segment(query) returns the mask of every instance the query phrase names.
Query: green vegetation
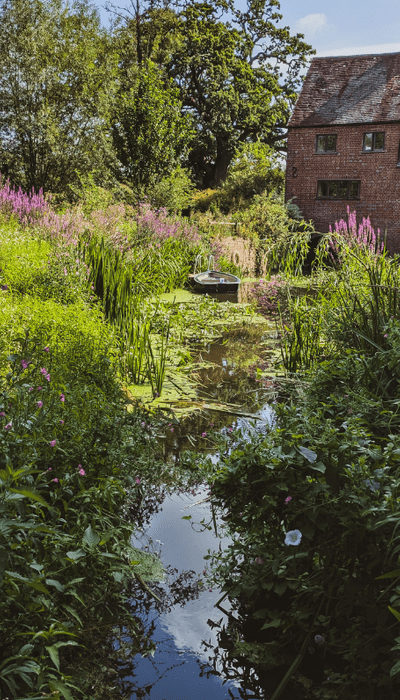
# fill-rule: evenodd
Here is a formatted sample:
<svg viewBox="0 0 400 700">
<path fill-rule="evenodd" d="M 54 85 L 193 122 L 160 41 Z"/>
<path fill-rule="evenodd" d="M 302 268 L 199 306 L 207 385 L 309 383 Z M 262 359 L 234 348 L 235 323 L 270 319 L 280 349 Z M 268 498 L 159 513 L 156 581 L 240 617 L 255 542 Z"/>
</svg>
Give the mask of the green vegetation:
<svg viewBox="0 0 400 700">
<path fill-rule="evenodd" d="M 293 298 L 286 296 L 281 362 L 286 371 L 284 402 L 276 405 L 276 422 L 267 435 L 242 441 L 238 438 L 235 449 L 224 457 L 213 474 L 213 503 L 220 506 L 234 542 L 225 553 L 213 555 L 213 576 L 233 604 L 235 612 L 221 641 L 227 655 L 245 664 L 250 661 L 259 672 L 254 688 L 272 700 L 282 697 L 308 698 L 385 699 L 398 697 L 400 667 L 398 662 L 400 587 L 398 528 L 400 495 L 399 386 L 398 364 L 400 323 L 398 258 L 390 258 L 368 238 L 367 242 L 338 234 L 329 234 L 320 244 L 315 273 L 309 284 L 320 291 Z M 341 253 L 332 267 L 332 250 Z M 301 280 L 290 277 L 292 286 Z"/>
</svg>

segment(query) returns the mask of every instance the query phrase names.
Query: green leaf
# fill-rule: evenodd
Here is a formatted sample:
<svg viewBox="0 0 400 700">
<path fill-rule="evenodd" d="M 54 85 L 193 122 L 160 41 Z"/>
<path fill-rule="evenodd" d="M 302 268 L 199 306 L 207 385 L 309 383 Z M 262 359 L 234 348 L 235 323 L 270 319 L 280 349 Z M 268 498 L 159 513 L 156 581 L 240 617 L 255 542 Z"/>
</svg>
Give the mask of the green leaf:
<svg viewBox="0 0 400 700">
<path fill-rule="evenodd" d="M 68 688 L 65 684 L 58 680 L 53 679 L 48 683 L 51 690 L 55 690 L 59 692 L 65 699 L 66 700 L 74 700 Z"/>
<path fill-rule="evenodd" d="M 388 608 L 396 618 L 399 622 L 400 620 L 400 613 L 390 606 L 388 606 Z"/>
<path fill-rule="evenodd" d="M 61 592 L 64 592 L 65 588 L 59 581 L 52 579 L 45 579 L 45 583 L 49 586 L 53 586 L 54 587 Z"/>
<path fill-rule="evenodd" d="M 26 489 L 18 489 L 10 488 L 9 491 L 15 494 L 17 494 L 25 498 L 30 498 L 30 499 L 38 502 L 47 507 L 49 507 L 48 503 L 45 500 L 39 493 Z"/>
<path fill-rule="evenodd" d="M 101 539 L 99 535 L 96 531 L 92 529 L 91 525 L 89 525 L 85 531 L 82 540 L 91 547 L 94 547 L 98 545 Z"/>
<path fill-rule="evenodd" d="M 86 556 L 86 552 L 81 549 L 77 549 L 79 550 L 71 551 L 66 552 L 66 556 L 74 561 L 78 561 L 81 558 Z"/>
<path fill-rule="evenodd" d="M 50 647 L 46 646 L 46 650 L 47 650 L 49 654 L 51 659 L 59 672 L 60 670 L 60 666 L 59 653 L 57 648 L 54 645 Z"/>
<path fill-rule="evenodd" d="M 400 577 L 400 569 L 399 569 L 387 573 L 376 578 L 375 580 L 379 580 L 383 579 L 394 578 Z"/>
</svg>

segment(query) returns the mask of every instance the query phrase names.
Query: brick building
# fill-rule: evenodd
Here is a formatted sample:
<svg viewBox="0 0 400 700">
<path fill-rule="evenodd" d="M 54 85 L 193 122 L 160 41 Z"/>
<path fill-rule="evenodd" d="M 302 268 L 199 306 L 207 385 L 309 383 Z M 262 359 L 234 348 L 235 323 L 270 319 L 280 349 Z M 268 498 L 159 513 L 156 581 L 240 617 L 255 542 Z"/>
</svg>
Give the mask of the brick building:
<svg viewBox="0 0 400 700">
<path fill-rule="evenodd" d="M 400 252 L 400 53 L 342 57 L 318 58 L 313 59 L 288 126 L 288 147 L 286 181 L 286 201 L 292 199 L 300 208 L 305 218 L 313 220 L 316 230 L 324 232 L 340 218 L 346 218 L 347 206 L 356 211 L 358 221 L 369 215 L 373 227 L 387 232 L 388 249 L 392 252 Z"/>
</svg>

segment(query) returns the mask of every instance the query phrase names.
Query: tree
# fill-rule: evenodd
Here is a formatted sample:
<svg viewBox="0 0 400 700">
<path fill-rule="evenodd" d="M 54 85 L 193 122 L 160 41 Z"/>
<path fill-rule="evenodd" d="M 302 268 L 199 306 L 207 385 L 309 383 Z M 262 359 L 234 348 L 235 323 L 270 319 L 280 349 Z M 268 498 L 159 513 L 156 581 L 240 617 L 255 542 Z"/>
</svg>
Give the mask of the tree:
<svg viewBox="0 0 400 700">
<path fill-rule="evenodd" d="M 178 167 L 192 133 L 190 116 L 182 114 L 182 106 L 179 96 L 179 90 L 166 79 L 161 70 L 151 61 L 146 61 L 129 71 L 129 79 L 121 80 L 121 91 L 116 100 L 113 127 L 114 145 L 119 163 L 118 178 L 130 185 L 140 197 L 152 186 L 160 181 L 173 170 Z"/>
<path fill-rule="evenodd" d="M 28 189 L 32 188 L 63 192 L 75 178 L 76 169 L 83 173 L 96 172 L 99 179 L 106 177 L 114 158 L 109 127 L 109 118 L 115 84 L 116 58 L 110 51 L 109 41 L 105 32 L 101 29 L 98 14 L 83 0 L 75 3 L 71 9 L 61 0 L 2 0 L 0 11 L 0 167 L 13 183 Z"/>
<path fill-rule="evenodd" d="M 216 0 L 212 3 L 191 2 L 180 13 L 180 47 L 171 54 L 167 69 L 180 88 L 183 105 L 193 116 L 197 128 L 190 157 L 193 167 L 206 186 L 221 184 L 226 178 L 228 167 L 238 146 L 248 141 L 261 141 L 277 149 L 283 150 L 284 131 L 301 82 L 300 73 L 313 49 L 302 41 L 303 35 L 290 36 L 289 29 L 276 27 L 282 16 L 275 11 L 279 6 L 278 0 L 247 0 L 247 11 L 243 12 L 235 8 L 233 0 Z M 230 17 L 221 19 L 221 13 L 229 9 Z"/>
<path fill-rule="evenodd" d="M 123 64 L 126 77 L 132 64 L 150 58 L 163 66 L 178 88 L 184 112 L 192 115 L 195 128 L 189 159 L 198 182 L 206 186 L 220 185 L 226 178 L 228 167 L 238 147 L 247 142 L 261 141 L 278 150 L 284 150 L 285 127 L 301 83 L 300 73 L 312 51 L 312 47 L 303 42 L 303 35 L 291 36 L 288 28 L 278 27 L 281 18 L 278 0 L 247 0 L 247 10 L 242 11 L 235 8 L 234 0 L 215 0 L 211 2 L 197 2 L 192 0 L 170 3 L 159 0 L 132 0 L 130 12 L 118 26 L 124 28 L 126 39 Z"/>
</svg>

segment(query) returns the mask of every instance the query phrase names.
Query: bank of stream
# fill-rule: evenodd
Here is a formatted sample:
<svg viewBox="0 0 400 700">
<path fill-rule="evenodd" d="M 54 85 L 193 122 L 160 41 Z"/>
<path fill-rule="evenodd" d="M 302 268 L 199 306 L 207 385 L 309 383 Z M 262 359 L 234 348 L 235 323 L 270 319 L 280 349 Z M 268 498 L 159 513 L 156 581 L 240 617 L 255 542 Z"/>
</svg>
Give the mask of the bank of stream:
<svg viewBox="0 0 400 700">
<path fill-rule="evenodd" d="M 137 656 L 125 680 L 127 697 L 154 700 L 224 700 L 230 698 L 257 698 L 252 689 L 252 668 L 246 664 L 241 668 L 231 662 L 228 651 L 223 648 L 224 626 L 228 619 L 226 607 L 217 605 L 222 593 L 207 586 L 207 552 L 229 546 L 230 539 L 224 535 L 223 525 L 210 507 L 208 487 L 199 481 L 188 489 L 183 486 L 163 490 L 151 514 L 142 513 L 143 527 L 135 533 L 134 544 L 140 550 L 153 553 L 165 570 L 162 577 L 149 574 L 146 585 L 138 583 L 133 602 L 133 613 L 140 620 L 152 651 L 144 656 Z M 201 454 L 204 459 L 217 460 L 222 440 L 229 451 L 238 433 L 244 435 L 267 430 L 273 419 L 274 384 L 267 370 L 276 352 L 278 339 L 275 324 L 259 317 L 255 323 L 240 323 L 231 328 L 224 328 L 219 337 L 210 342 L 192 339 L 193 372 L 196 382 L 195 410 L 187 412 L 181 419 L 167 423 L 164 432 L 157 437 L 165 462 L 177 464 L 188 449 Z"/>
</svg>

